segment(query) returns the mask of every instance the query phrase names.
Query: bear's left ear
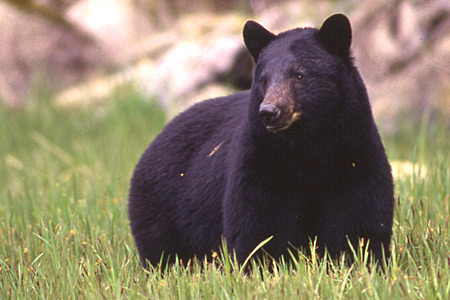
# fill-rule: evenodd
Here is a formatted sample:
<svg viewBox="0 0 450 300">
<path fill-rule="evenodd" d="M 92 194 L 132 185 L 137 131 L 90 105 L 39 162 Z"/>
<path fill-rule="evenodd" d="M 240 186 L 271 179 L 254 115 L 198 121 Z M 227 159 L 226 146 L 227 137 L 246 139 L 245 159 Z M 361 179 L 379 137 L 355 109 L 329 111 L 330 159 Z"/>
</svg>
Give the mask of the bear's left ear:
<svg viewBox="0 0 450 300">
<path fill-rule="evenodd" d="M 243 34 L 244 42 L 246 46 L 250 53 L 256 61 L 258 58 L 259 54 L 263 48 L 267 46 L 272 40 L 276 38 L 276 35 L 267 30 L 263 26 L 256 22 L 251 20 L 246 22 L 243 29 Z"/>
<path fill-rule="evenodd" d="M 352 37 L 352 32 L 350 22 L 346 16 L 342 14 L 334 14 L 325 20 L 321 27 L 319 31 L 319 39 L 323 44 L 329 51 L 338 55 L 345 61 L 350 60 L 350 48 Z"/>
</svg>

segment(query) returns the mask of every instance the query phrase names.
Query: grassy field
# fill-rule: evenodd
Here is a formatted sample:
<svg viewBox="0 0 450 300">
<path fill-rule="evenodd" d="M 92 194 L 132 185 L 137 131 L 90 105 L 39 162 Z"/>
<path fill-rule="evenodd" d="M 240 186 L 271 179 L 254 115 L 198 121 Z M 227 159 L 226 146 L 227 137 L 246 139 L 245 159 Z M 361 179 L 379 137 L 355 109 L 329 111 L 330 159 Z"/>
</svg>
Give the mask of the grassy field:
<svg viewBox="0 0 450 300">
<path fill-rule="evenodd" d="M 0 108 L 0 299 L 292 299 L 450 299 L 450 241 L 449 237 L 450 187 L 450 142 L 444 126 L 420 124 L 413 130 L 403 130 L 396 137 L 384 139 L 390 158 L 394 163 L 397 204 L 395 213 L 392 260 L 384 275 L 365 267 L 363 256 L 351 268 L 338 262 L 331 266 L 315 259 L 302 257 L 292 266 L 280 263 L 271 274 L 268 266 L 261 266 L 261 271 L 246 275 L 232 270 L 234 263 L 227 255 L 219 256 L 213 264 L 195 263 L 188 269 L 175 265 L 163 271 L 153 270 L 148 271 L 141 268 L 129 228 L 127 212 L 127 195 L 132 169 L 149 142 L 161 129 L 165 121 L 164 113 L 157 107 L 133 94 L 125 96 L 118 96 L 106 106 L 68 111 L 55 108 L 42 96 L 22 110 Z"/>
</svg>

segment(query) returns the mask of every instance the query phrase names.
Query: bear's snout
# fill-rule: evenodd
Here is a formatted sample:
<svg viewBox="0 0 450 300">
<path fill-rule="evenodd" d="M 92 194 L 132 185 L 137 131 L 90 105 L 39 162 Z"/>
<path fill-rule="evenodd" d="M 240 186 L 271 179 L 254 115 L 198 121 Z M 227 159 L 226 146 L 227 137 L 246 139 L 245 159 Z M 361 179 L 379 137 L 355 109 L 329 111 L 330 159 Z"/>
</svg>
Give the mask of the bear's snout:
<svg viewBox="0 0 450 300">
<path fill-rule="evenodd" d="M 259 107 L 259 116 L 263 125 L 265 126 L 268 131 L 275 133 L 289 128 L 299 115 L 295 110 L 295 104 L 290 86 L 288 81 L 273 81 L 268 87 L 265 95 Z"/>
<path fill-rule="evenodd" d="M 279 119 L 281 114 L 281 112 L 280 108 L 273 104 L 260 104 L 259 114 L 263 123 L 266 127 L 270 127 L 275 126 L 279 123 Z"/>
<path fill-rule="evenodd" d="M 302 112 L 294 112 L 291 107 L 287 106 L 282 106 L 275 104 L 269 103 L 265 104 L 263 101 L 259 108 L 259 115 L 262 123 L 268 131 L 275 133 L 286 129 L 290 127 L 300 116 Z"/>
</svg>

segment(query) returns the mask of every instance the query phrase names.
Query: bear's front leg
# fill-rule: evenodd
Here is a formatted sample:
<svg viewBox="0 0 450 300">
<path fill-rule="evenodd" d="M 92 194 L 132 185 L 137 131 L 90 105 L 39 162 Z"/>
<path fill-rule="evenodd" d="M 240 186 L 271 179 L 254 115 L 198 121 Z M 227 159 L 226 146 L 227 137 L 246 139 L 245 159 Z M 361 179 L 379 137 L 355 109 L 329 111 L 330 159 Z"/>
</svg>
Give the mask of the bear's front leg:
<svg viewBox="0 0 450 300">
<path fill-rule="evenodd" d="M 234 252 L 239 263 L 243 263 L 254 249 L 264 240 L 274 235 L 274 228 L 273 217 L 268 211 L 257 204 L 261 197 L 238 195 L 233 196 L 229 195 L 224 201 L 223 212 L 223 234 L 230 253 Z M 268 247 L 274 241 L 271 241 L 265 246 L 266 252 Z"/>
<path fill-rule="evenodd" d="M 333 259 L 344 253 L 353 261 L 354 255 L 353 250 L 359 255 L 361 255 L 360 251 L 366 251 L 366 247 L 373 259 L 378 263 L 390 257 L 390 252 L 389 248 L 392 231 L 392 219 L 389 206 L 391 201 L 387 196 L 383 198 L 382 195 L 370 194 L 370 188 L 363 191 L 360 189 L 354 189 L 349 193 L 338 195 L 324 202 L 319 215 L 318 241 L 319 251 L 323 253 L 326 250 Z"/>
</svg>

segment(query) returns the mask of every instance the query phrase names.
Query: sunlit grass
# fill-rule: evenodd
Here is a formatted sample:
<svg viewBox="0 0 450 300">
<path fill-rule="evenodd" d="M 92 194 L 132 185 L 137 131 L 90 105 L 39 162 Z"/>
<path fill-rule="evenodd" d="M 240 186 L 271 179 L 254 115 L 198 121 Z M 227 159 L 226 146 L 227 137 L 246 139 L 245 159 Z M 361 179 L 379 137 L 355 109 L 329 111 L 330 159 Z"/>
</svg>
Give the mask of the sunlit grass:
<svg viewBox="0 0 450 300">
<path fill-rule="evenodd" d="M 127 195 L 132 169 L 149 142 L 161 129 L 166 119 L 158 106 L 132 93 L 125 96 L 119 95 L 105 106 L 71 110 L 55 108 L 45 99 L 39 99 L 18 111 L 0 107 L 0 287 L 0 299 L 215 299 L 450 299 L 450 241 L 449 237 L 450 187 L 450 143 L 443 125 L 418 124 L 418 129 L 385 140 L 390 159 L 403 162 L 403 169 L 396 174 L 396 206 L 392 247 L 393 257 L 384 274 L 365 264 L 363 255 L 351 267 L 340 261 L 330 263 L 313 257 L 299 256 L 293 263 L 249 262 L 254 272 L 248 273 L 243 271 L 228 252 L 218 253 L 212 263 L 201 261 L 191 262 L 187 268 L 177 264 L 166 268 L 146 270 L 141 268 L 128 223 L 127 208 Z"/>
</svg>

